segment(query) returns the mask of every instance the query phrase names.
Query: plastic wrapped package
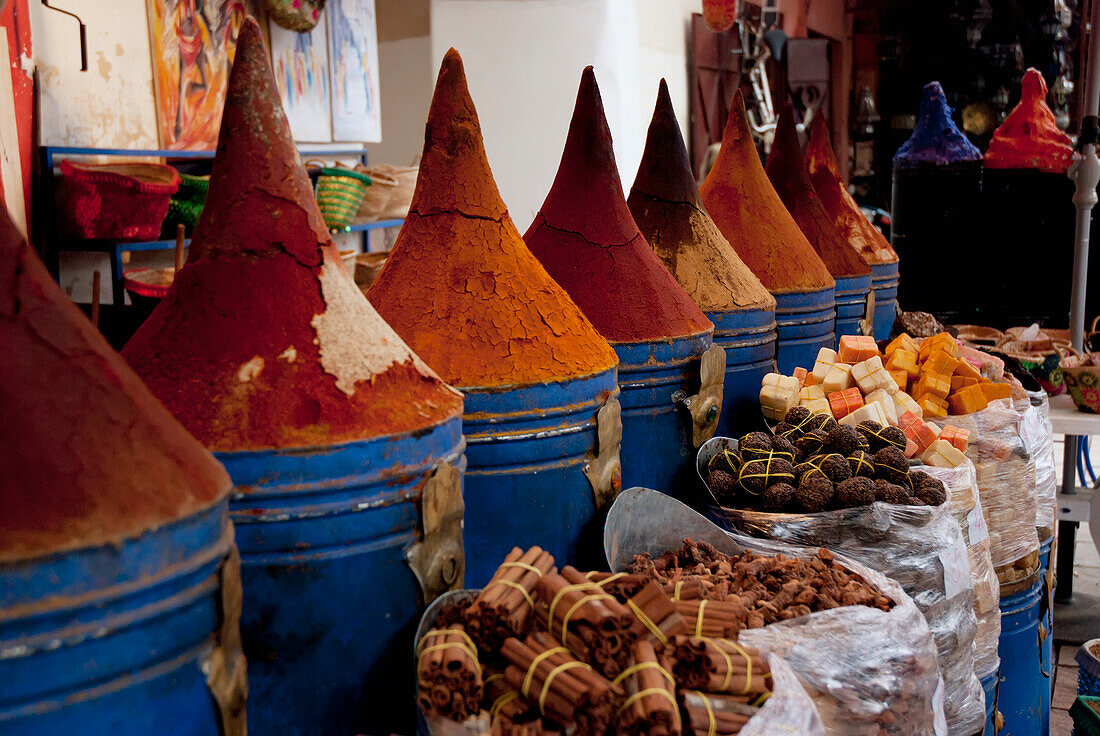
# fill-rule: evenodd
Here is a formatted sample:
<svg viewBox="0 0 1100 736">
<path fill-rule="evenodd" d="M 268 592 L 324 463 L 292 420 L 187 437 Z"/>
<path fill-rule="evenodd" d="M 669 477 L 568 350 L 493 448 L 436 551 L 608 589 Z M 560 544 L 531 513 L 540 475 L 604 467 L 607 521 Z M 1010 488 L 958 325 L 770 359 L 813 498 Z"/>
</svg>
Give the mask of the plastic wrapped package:
<svg viewBox="0 0 1100 736">
<path fill-rule="evenodd" d="M 980 731 L 985 720 L 983 691 L 975 669 L 974 646 L 977 628 L 972 579 L 965 539 L 947 501 L 939 507 L 894 505 L 877 502 L 867 506 L 814 513 L 776 513 L 712 506 L 714 517 L 726 520 L 734 531 L 793 544 L 827 548 L 862 563 L 901 584 L 925 618 L 937 645 L 939 668 L 945 684 L 945 715 L 950 733 L 968 735 Z M 968 484 L 971 465 L 967 463 L 964 484 Z M 991 567 L 987 570 L 995 585 L 996 580 Z M 996 658 L 996 636 L 991 644 Z"/>
<path fill-rule="evenodd" d="M 974 640 L 974 671 L 980 680 L 997 671 L 1000 663 L 998 652 L 1000 632 L 999 583 L 991 561 L 989 536 L 979 496 L 973 464 L 969 460 L 955 468 L 924 467 L 920 469 L 945 483 L 948 494 L 947 506 L 952 517 L 957 521 L 966 544 L 973 586 L 976 629 Z"/>
<path fill-rule="evenodd" d="M 974 465 L 982 510 L 988 527 L 992 563 L 1003 583 L 1028 576 L 1028 566 L 1034 571 L 1038 558 L 1039 541 L 1034 525 L 1020 520 L 1034 518 L 1037 501 L 1034 464 L 1020 431 L 1024 406 L 1015 408 L 1011 399 L 999 399 L 990 402 L 986 408 L 968 415 L 951 415 L 937 422 L 970 430 L 969 442 L 966 454 Z M 1003 579 L 1004 574 L 1013 579 Z M 1029 562 L 1033 556 L 1035 565 Z"/>
<path fill-rule="evenodd" d="M 1024 413 L 1021 425 L 1021 434 L 1031 454 L 1035 466 L 1037 499 L 1036 518 L 1035 524 L 1044 540 L 1053 535 L 1056 512 L 1057 481 L 1054 448 L 1053 428 L 1049 416 L 1050 409 L 1048 396 L 1045 391 L 1027 392 L 1030 403 Z"/>
<path fill-rule="evenodd" d="M 825 736 L 825 728 L 813 702 L 792 669 L 781 657 L 771 654 L 768 659 L 772 680 L 772 695 L 740 731 L 740 736 L 780 736 L 784 734 L 803 736 Z"/>
<path fill-rule="evenodd" d="M 835 558 L 896 603 L 889 612 L 863 606 L 844 606 L 739 632 L 738 640 L 763 652 L 781 656 L 795 672 L 813 700 L 829 735 L 921 734 L 948 734 L 943 707 L 943 682 L 937 665 L 936 646 L 924 616 L 898 583 L 841 553 Z M 747 549 L 763 554 L 813 558 L 818 550 L 725 531 L 679 501 L 655 491 L 636 488 L 621 493 L 609 513 L 604 536 L 605 551 L 612 570 L 623 571 L 639 553 L 648 553 L 655 557 L 668 550 L 680 548 L 685 538 L 708 543 L 726 554 L 739 554 Z"/>
</svg>

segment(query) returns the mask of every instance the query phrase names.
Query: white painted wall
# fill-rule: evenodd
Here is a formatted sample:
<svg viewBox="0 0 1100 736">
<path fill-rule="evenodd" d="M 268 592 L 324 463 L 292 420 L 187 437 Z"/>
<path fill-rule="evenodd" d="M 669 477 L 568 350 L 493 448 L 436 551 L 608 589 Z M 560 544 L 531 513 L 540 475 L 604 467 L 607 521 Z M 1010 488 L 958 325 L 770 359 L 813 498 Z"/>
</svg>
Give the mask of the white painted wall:
<svg viewBox="0 0 1100 736">
<path fill-rule="evenodd" d="M 438 67 L 438 60 L 432 61 L 431 36 L 423 35 L 379 43 L 379 62 L 381 89 L 383 138 L 381 143 L 367 145 L 371 161 L 407 165 L 422 151 L 424 137 L 424 129 Z"/>
</svg>

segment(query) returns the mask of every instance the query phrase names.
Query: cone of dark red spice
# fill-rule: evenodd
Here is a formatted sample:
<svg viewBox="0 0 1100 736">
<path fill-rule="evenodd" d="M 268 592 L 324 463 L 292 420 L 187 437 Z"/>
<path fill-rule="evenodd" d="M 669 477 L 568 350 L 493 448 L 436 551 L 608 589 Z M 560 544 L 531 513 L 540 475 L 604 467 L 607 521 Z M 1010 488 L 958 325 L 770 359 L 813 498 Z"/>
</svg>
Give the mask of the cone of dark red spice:
<svg viewBox="0 0 1100 736">
<path fill-rule="evenodd" d="M 524 241 L 559 285 L 565 289 L 606 339 L 613 343 L 645 342 L 701 334 L 712 330 L 712 324 L 656 256 L 637 227 L 626 202 L 615 161 L 610 133 L 592 67 L 584 70 L 563 154 L 554 182 L 536 218 L 524 236 Z"/>
<path fill-rule="evenodd" d="M 871 269 L 847 242 L 825 210 L 804 166 L 792 105 L 785 103 L 779 116 L 774 139 L 767 161 L 766 174 L 789 212 L 811 245 L 821 258 L 834 278 L 848 278 L 867 277 L 868 285 Z"/>
<path fill-rule="evenodd" d="M 1037 169 L 1041 171 L 1064 173 L 1072 160 L 1073 147 L 1071 138 L 1058 127 L 1053 112 L 1046 103 L 1047 87 L 1041 71 L 1030 67 L 1025 73 L 1022 81 L 1020 102 L 1013 109 L 994 133 L 984 157 L 985 169 Z"/>
<path fill-rule="evenodd" d="M 223 468 L 166 410 L 54 281 L 41 261 L 16 230 L 0 202 L 0 365 L 4 378 L 0 390 L 4 419 L 0 424 L 0 507 L 0 564 L 87 547 L 116 544 L 211 507 L 225 496 L 232 484 Z"/>
<path fill-rule="evenodd" d="M 410 431 L 435 424 L 461 412 L 461 396 L 439 379 L 374 311 L 349 277 L 324 225 L 282 109 L 258 25 L 251 19 L 242 27 L 229 83 L 209 192 L 194 234 L 187 264 L 178 274 L 168 294 L 123 350 L 125 357 L 172 412 L 206 446 L 219 451 L 326 444 Z"/>
<path fill-rule="evenodd" d="M 714 222 L 738 254 L 773 295 L 826 290 L 834 287 L 834 281 L 825 264 L 807 240 L 770 183 L 757 153 L 748 125 L 742 96 L 739 90 L 734 96 L 719 153 L 712 168 L 699 190 L 700 196 Z"/>
<path fill-rule="evenodd" d="M 615 354 L 565 292 L 550 277 L 522 241 L 500 197 L 487 160 L 477 114 L 467 88 L 461 57 L 451 48 L 442 62 L 427 122 L 424 150 L 410 211 L 385 266 L 369 292 L 370 301 L 423 358 L 449 382 L 460 387 L 512 386 L 568 379 L 607 371 L 617 363 Z"/>
</svg>

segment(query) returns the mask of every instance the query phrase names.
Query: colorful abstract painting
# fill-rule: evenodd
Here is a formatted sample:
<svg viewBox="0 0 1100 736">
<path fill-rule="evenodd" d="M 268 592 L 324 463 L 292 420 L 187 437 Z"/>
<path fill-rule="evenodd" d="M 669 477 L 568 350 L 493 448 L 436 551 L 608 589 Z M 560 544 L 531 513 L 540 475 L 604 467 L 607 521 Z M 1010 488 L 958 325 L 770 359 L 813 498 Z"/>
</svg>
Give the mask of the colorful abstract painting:
<svg viewBox="0 0 1100 736">
<path fill-rule="evenodd" d="M 333 139 L 339 141 L 381 142 L 381 107 L 375 8 L 374 0 L 330 0 L 326 7 L 329 36 L 329 57 Z"/>
<path fill-rule="evenodd" d="M 175 150 L 207 150 L 216 146 L 229 71 L 235 50 L 237 34 L 247 16 L 256 14 L 255 0 L 147 0 L 160 139 L 163 148 Z"/>
<path fill-rule="evenodd" d="M 311 142 L 327 142 L 332 140 L 332 117 L 330 103 L 328 57 L 326 38 L 326 20 L 327 14 L 323 14 L 318 25 L 311 32 L 299 33 L 285 29 L 273 23 L 269 25 L 273 67 L 280 94 L 295 140 Z"/>
</svg>

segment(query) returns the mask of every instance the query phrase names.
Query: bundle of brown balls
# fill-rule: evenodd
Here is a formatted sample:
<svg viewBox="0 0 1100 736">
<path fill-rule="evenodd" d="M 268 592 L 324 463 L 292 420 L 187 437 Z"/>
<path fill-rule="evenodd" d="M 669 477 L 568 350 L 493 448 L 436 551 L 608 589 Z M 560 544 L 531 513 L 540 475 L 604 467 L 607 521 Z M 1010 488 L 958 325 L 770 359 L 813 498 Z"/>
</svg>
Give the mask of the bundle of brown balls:
<svg viewBox="0 0 1100 736">
<path fill-rule="evenodd" d="M 714 456 L 708 465 L 707 483 L 721 506 L 777 513 L 811 513 L 865 506 L 877 501 L 898 505 L 939 506 L 948 498 L 943 482 L 919 470 L 911 470 L 904 452 L 907 438 L 900 429 L 865 420 L 855 427 L 839 424 L 828 415 L 811 413 L 804 406 L 790 409 L 772 436 L 764 432 L 752 432 L 740 438 L 738 452 L 726 451 Z"/>
</svg>

